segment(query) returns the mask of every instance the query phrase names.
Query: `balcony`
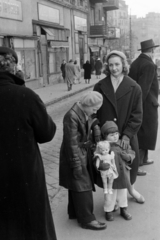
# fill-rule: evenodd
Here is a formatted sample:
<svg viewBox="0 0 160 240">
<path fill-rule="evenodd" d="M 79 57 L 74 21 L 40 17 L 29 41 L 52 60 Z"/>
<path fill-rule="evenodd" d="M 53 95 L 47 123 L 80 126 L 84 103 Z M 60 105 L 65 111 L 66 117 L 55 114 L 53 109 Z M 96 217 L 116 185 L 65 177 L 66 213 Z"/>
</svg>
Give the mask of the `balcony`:
<svg viewBox="0 0 160 240">
<path fill-rule="evenodd" d="M 103 3 L 103 9 L 106 11 L 110 11 L 119 9 L 119 0 L 109 0 L 104 2 Z"/>
<path fill-rule="evenodd" d="M 95 26 L 90 26 L 90 34 L 91 38 L 93 36 L 99 37 L 103 37 L 106 33 L 106 29 L 105 25 L 93 25 Z"/>
<path fill-rule="evenodd" d="M 107 25 L 93 25 L 95 26 L 90 26 L 90 37 L 98 37 L 96 38 L 100 37 L 99 38 L 101 37 L 107 39 L 119 39 L 120 37 L 120 28 L 110 27 L 105 26 Z"/>
<path fill-rule="evenodd" d="M 108 0 L 90 0 L 91 5 L 92 4 L 101 3 L 107 3 Z"/>
</svg>

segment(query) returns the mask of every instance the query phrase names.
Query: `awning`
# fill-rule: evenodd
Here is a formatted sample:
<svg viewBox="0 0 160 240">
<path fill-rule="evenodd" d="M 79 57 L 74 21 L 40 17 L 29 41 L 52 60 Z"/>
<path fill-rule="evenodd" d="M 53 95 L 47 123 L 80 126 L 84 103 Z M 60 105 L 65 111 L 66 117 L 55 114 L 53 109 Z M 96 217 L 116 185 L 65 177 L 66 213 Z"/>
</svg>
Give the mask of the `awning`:
<svg viewBox="0 0 160 240">
<path fill-rule="evenodd" d="M 98 52 L 99 50 L 99 46 L 90 46 L 91 51 L 94 52 Z"/>
<path fill-rule="evenodd" d="M 42 27 L 43 30 L 50 36 L 54 36 L 54 35 L 51 28 Z"/>
<path fill-rule="evenodd" d="M 69 42 L 67 41 L 68 42 L 60 41 L 50 41 L 50 47 L 53 48 L 63 47 L 64 48 L 69 48 Z"/>
</svg>

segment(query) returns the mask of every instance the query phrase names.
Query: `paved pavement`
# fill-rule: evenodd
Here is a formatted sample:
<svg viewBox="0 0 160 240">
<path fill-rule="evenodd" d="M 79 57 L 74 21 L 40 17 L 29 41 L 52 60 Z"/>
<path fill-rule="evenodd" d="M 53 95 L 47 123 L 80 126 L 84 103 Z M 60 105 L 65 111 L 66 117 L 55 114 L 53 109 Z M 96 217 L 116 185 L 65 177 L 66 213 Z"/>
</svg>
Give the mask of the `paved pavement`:
<svg viewBox="0 0 160 240">
<path fill-rule="evenodd" d="M 62 138 L 62 121 L 59 121 L 59 120 L 58 116 L 56 117 L 58 118 L 53 117 L 54 122 L 56 123 L 57 129 L 56 134 L 54 138 L 51 142 L 39 145 L 40 148 L 43 160 L 45 171 L 46 180 L 47 188 L 51 205 L 52 211 L 54 212 L 60 202 L 66 194 L 66 190 L 59 186 L 58 181 L 59 183 L 59 154 Z M 96 79 L 96 76 L 94 75 L 93 74 L 91 79 L 90 84 L 86 84 L 84 79 L 82 78 L 81 77 L 81 82 L 82 83 L 73 85 L 72 90 L 68 92 L 66 83 L 61 83 L 53 85 L 39 89 L 34 90 L 40 97 L 42 99 L 46 106 L 49 113 L 52 113 L 53 109 L 55 109 L 55 115 L 57 115 L 59 110 L 58 108 L 61 108 L 60 103 L 64 104 L 64 100 L 69 101 L 71 97 L 88 89 L 88 90 L 92 90 L 94 85 L 101 79 L 105 77 L 105 76 L 106 75 L 102 74 L 100 79 Z"/>
<path fill-rule="evenodd" d="M 122 240 L 160 240 L 160 230 L 159 226 L 160 218 L 160 174 L 159 175 L 160 163 L 159 159 L 160 153 L 160 127 L 158 133 L 157 148 L 149 154 L 155 161 L 155 163 L 149 166 L 143 166 L 142 168 L 147 171 L 147 175 L 144 177 L 137 177 L 136 185 L 136 189 L 144 195 L 146 200 L 145 204 L 138 204 L 129 196 L 129 211 L 132 215 L 133 219 L 130 221 L 126 221 L 121 218 L 119 214 L 119 211 L 115 213 L 115 221 L 106 223 L 108 226 L 106 230 L 98 232 L 87 230 L 80 228 L 75 220 L 68 220 L 67 211 L 67 191 L 58 185 L 59 151 L 62 138 L 62 121 L 59 121 L 59 112 L 62 107 L 64 108 L 67 101 L 70 103 L 72 98 L 69 98 L 83 91 L 91 89 L 98 80 L 93 76 L 90 85 L 86 84 L 83 79 L 81 84 L 74 85 L 72 91 L 68 92 L 66 84 L 63 83 L 40 89 L 34 91 L 40 95 L 41 99 L 45 102 L 48 111 L 52 116 L 57 126 L 57 130 L 56 135 L 52 141 L 48 143 L 40 145 L 42 155 L 45 169 L 47 187 L 52 210 L 58 240 L 93 240 L 91 239 L 100 240 L 113 240 L 117 239 Z M 97 187 L 94 196 L 94 212 L 98 220 L 105 221 L 103 210 L 103 195 L 102 190 Z M 64 99 L 66 99 L 66 101 L 60 101 Z M 160 114 L 160 107 L 159 109 L 159 116 Z"/>
<path fill-rule="evenodd" d="M 82 78 L 81 77 L 81 82 L 82 83 L 73 85 L 72 90 L 70 91 L 67 90 L 67 85 L 66 83 L 62 83 L 56 84 L 38 89 L 34 90 L 41 98 L 47 107 L 48 105 L 54 104 L 66 98 L 68 98 L 73 95 L 83 91 L 86 89 L 92 88 L 100 79 L 96 79 L 96 76 L 94 75 L 93 74 L 90 83 L 91 84 L 86 84 L 84 79 Z M 101 79 L 105 77 L 105 76 L 103 73 L 101 76 Z"/>
</svg>

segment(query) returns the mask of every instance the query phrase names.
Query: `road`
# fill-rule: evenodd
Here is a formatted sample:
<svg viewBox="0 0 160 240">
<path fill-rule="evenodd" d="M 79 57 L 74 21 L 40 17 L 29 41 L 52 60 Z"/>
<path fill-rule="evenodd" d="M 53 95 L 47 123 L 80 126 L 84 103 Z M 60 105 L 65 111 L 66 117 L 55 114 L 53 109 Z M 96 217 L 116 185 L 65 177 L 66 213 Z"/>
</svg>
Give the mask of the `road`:
<svg viewBox="0 0 160 240">
<path fill-rule="evenodd" d="M 133 218 L 131 221 L 126 221 L 120 217 L 118 210 L 115 214 L 115 221 L 106 223 L 108 226 L 106 230 L 102 231 L 94 231 L 81 229 L 75 220 L 68 220 L 67 211 L 67 191 L 59 187 L 58 182 L 59 153 L 62 137 L 62 123 L 63 117 L 67 110 L 82 96 L 83 92 L 52 106 L 47 109 L 57 126 L 57 131 L 55 137 L 51 142 L 41 145 L 40 147 L 43 158 L 45 169 L 47 185 L 54 220 L 57 234 L 58 240 L 92 240 L 90 239 L 99 240 L 114 240 L 116 239 L 121 240 L 160 240 L 160 163 L 160 127 L 158 134 L 157 146 L 156 150 L 149 153 L 150 157 L 154 159 L 155 163 L 149 166 L 144 166 L 141 168 L 147 171 L 147 175 L 143 177 L 138 177 L 135 185 L 137 190 L 143 194 L 146 200 L 145 204 L 137 204 L 129 195 L 128 198 L 129 205 L 128 209 Z M 103 210 L 103 190 L 96 187 L 96 191 L 94 194 L 94 212 L 98 220 L 105 221 Z M 159 117 L 160 115 L 160 107 L 159 109 Z"/>
</svg>

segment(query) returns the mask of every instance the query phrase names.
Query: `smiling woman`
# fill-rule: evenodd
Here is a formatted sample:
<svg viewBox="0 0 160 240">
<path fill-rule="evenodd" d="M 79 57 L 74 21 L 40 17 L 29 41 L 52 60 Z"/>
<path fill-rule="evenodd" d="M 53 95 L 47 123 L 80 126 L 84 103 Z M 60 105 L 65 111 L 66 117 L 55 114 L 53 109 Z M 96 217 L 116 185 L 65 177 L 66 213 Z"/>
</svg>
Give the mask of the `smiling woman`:
<svg viewBox="0 0 160 240">
<path fill-rule="evenodd" d="M 137 83 L 133 80 L 127 76 L 128 72 L 128 66 L 126 57 L 124 53 L 119 51 L 114 50 L 109 53 L 106 58 L 107 64 L 106 68 L 107 72 L 107 77 L 98 82 L 95 86 L 93 91 L 97 91 L 102 94 L 103 98 L 103 104 L 97 112 L 97 116 L 100 122 L 100 127 L 107 121 L 114 121 L 117 125 L 119 130 L 121 142 L 121 147 L 124 149 L 128 149 L 130 143 L 132 149 L 136 152 L 136 156 L 132 164 L 131 163 L 130 180 L 131 184 L 128 188 L 129 192 L 136 200 L 140 202 L 141 196 L 134 188 L 134 182 L 135 184 L 138 169 L 139 157 L 137 134 L 142 122 L 142 96 L 141 89 Z"/>
</svg>

